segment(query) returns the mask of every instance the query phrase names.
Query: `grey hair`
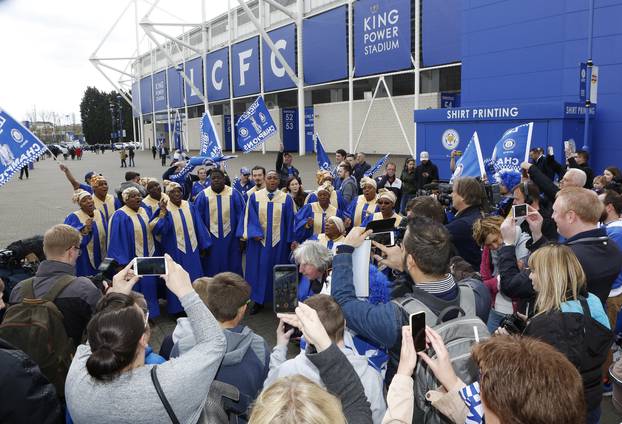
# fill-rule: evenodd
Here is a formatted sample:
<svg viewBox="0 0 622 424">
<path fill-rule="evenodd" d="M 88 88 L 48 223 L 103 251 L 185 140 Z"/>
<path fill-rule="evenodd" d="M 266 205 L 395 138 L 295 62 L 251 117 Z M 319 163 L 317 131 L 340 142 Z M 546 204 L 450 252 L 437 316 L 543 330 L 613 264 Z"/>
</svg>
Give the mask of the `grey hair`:
<svg viewBox="0 0 622 424">
<path fill-rule="evenodd" d="M 572 180 L 576 187 L 584 187 L 587 180 L 587 176 L 585 172 L 583 170 L 576 168 L 569 168 L 566 173 L 570 178 Z"/>
<path fill-rule="evenodd" d="M 126 202 L 130 195 L 131 194 L 136 193 L 140 195 L 140 191 L 135 187 L 129 187 L 122 191 L 122 198 L 124 203 Z"/>
<path fill-rule="evenodd" d="M 317 241 L 311 240 L 307 240 L 297 247 L 294 253 L 295 262 L 298 264 L 309 264 L 315 266 L 320 272 L 324 272 L 330 268 L 332 264 L 332 251 Z"/>
</svg>

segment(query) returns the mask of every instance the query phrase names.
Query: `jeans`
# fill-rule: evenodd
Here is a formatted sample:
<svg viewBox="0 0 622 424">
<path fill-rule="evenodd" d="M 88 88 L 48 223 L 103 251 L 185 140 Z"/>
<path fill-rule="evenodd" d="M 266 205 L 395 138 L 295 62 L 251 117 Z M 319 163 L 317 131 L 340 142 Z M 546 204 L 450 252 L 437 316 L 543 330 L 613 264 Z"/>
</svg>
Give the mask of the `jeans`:
<svg viewBox="0 0 622 424">
<path fill-rule="evenodd" d="M 499 313 L 493 309 L 491 309 L 489 315 L 488 319 L 487 324 L 488 329 L 491 335 L 494 333 L 499 326 L 506 315 L 504 314 Z"/>
<path fill-rule="evenodd" d="M 587 411 L 586 420 L 586 424 L 598 424 L 600 423 L 601 411 L 601 406 L 599 405 L 598 407 L 591 410 Z"/>
</svg>

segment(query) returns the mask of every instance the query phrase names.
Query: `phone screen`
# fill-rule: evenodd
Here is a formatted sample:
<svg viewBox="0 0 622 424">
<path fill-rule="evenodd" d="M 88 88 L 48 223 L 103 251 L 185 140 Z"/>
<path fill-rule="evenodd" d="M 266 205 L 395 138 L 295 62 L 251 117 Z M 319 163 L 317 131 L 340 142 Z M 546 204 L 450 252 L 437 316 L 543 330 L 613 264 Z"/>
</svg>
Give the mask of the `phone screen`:
<svg viewBox="0 0 622 424">
<path fill-rule="evenodd" d="M 273 270 L 274 276 L 273 280 L 274 294 L 274 311 L 277 313 L 294 313 L 297 306 L 298 274 L 296 265 L 276 265 Z"/>
<path fill-rule="evenodd" d="M 388 232 L 377 233 L 373 233 L 370 237 L 371 240 L 375 241 L 380 244 L 387 246 L 391 246 L 395 245 L 395 234 L 392 230 Z"/>
<path fill-rule="evenodd" d="M 522 204 L 518 205 L 514 205 L 513 208 L 513 214 L 514 218 L 521 218 L 526 217 L 528 212 L 527 208 L 527 204 Z"/>
<path fill-rule="evenodd" d="M 415 351 L 418 352 L 425 350 L 426 346 L 425 321 L 425 312 L 419 312 L 410 315 L 410 323 Z"/>
<path fill-rule="evenodd" d="M 166 274 L 166 265 L 164 257 L 139 257 L 135 259 L 135 273 L 138 275 L 162 275 Z"/>
</svg>

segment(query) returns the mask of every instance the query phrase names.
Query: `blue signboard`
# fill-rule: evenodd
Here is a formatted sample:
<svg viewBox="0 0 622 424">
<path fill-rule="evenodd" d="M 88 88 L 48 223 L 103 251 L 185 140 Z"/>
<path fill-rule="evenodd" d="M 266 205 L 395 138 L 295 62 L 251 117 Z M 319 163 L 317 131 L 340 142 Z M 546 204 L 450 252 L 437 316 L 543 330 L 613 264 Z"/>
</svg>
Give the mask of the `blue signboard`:
<svg viewBox="0 0 622 424">
<path fill-rule="evenodd" d="M 282 129 L 283 143 L 285 150 L 295 152 L 299 151 L 298 138 L 298 108 L 292 108 L 290 109 L 282 109 Z M 314 111 L 313 107 L 305 107 L 305 148 L 306 152 L 313 152 L 315 149 L 313 136 L 314 134 Z"/>
<path fill-rule="evenodd" d="M 199 57 L 185 63 L 185 73 L 188 79 L 189 78 L 202 95 L 204 91 L 203 84 L 203 76 L 202 59 Z M 201 99 L 189 84 L 185 83 L 185 87 L 186 101 L 189 106 L 204 103 Z"/>
<path fill-rule="evenodd" d="M 230 98 L 229 97 L 229 71 L 228 73 L 229 63 L 228 48 L 222 48 L 222 49 L 211 52 L 207 55 L 206 63 L 208 87 L 208 100 L 211 102 Z"/>
<path fill-rule="evenodd" d="M 359 0 L 354 5 L 354 50 L 355 76 L 362 76 L 405 69 L 412 67 L 411 54 L 411 0 L 385 0 L 381 2 L 377 0 Z"/>
<path fill-rule="evenodd" d="M 172 67 L 167 69 L 167 82 L 168 92 L 169 106 L 172 108 L 180 108 L 184 106 L 183 92 L 183 88 L 184 82 L 182 77 L 179 71 L 174 67 Z"/>
<path fill-rule="evenodd" d="M 263 69 L 262 69 L 264 84 L 264 91 L 270 91 L 286 89 L 295 87 L 295 85 L 280 62 L 265 41 L 263 41 Z M 291 24 L 284 27 L 268 32 L 273 43 L 293 71 L 296 72 L 296 65 L 295 50 L 296 46 L 295 35 L 295 25 Z"/>
<path fill-rule="evenodd" d="M 226 114 L 228 115 L 224 115 L 223 123 L 224 129 L 225 150 L 230 150 L 232 149 L 231 138 L 231 115 Z M 235 115 L 234 118 L 236 122 L 239 117 L 239 115 Z M 237 142 L 237 138 L 236 136 L 236 140 Z"/>
<path fill-rule="evenodd" d="M 156 112 L 166 110 L 167 108 L 167 99 L 166 76 L 166 71 L 157 72 L 153 77 L 154 106 Z"/>
<path fill-rule="evenodd" d="M 462 27 L 464 2 L 461 0 L 423 0 L 422 5 L 422 58 L 424 66 L 430 66 L 450 63 L 462 60 Z"/>
<path fill-rule="evenodd" d="M 347 60 L 347 42 L 346 7 L 342 6 L 324 13 L 314 16 L 303 21 L 303 49 L 304 79 L 306 84 L 315 84 L 347 78 L 348 67 Z"/>
<path fill-rule="evenodd" d="M 580 102 L 584 102 L 586 101 L 587 91 L 587 78 L 588 74 L 587 69 L 587 63 L 583 62 L 580 65 L 580 70 L 579 79 L 580 83 L 579 90 L 579 98 Z"/>
<path fill-rule="evenodd" d="M 153 107 L 152 86 L 151 81 L 152 79 L 150 75 L 140 80 L 140 88 L 141 110 L 141 114 L 152 113 L 153 111 Z"/>
<path fill-rule="evenodd" d="M 458 93 L 441 93 L 441 108 L 450 108 L 459 107 L 460 105 L 460 94 Z"/>
<path fill-rule="evenodd" d="M 232 46 L 232 67 L 233 93 L 235 97 L 244 96 L 259 93 L 260 89 L 259 58 L 259 41 L 258 36 L 245 40 Z"/>
<path fill-rule="evenodd" d="M 139 91 L 137 82 L 133 82 L 132 85 L 131 91 L 132 101 L 132 113 L 134 118 L 139 117 L 140 113 L 140 99 L 138 93 Z"/>
</svg>

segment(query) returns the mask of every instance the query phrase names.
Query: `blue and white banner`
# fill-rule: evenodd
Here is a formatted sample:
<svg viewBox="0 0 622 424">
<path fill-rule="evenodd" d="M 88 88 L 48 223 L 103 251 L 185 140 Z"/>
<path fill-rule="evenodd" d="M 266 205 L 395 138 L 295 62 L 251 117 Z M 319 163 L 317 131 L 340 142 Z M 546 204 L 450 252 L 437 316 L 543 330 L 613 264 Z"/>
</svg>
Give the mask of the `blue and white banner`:
<svg viewBox="0 0 622 424">
<path fill-rule="evenodd" d="M 451 183 L 455 178 L 464 176 L 475 177 L 482 177 L 485 173 L 483 158 L 477 132 L 474 132 L 470 141 L 459 160 L 457 161 L 455 170 L 450 180 Z"/>
<path fill-rule="evenodd" d="M 383 167 L 386 162 L 387 161 L 390 154 L 388 152 L 387 154 L 379 159 L 365 174 L 366 176 L 371 177 L 379 170 Z"/>
<path fill-rule="evenodd" d="M 174 143 L 175 149 L 181 151 L 179 152 L 183 152 L 184 150 L 182 135 L 182 128 L 181 117 L 178 110 L 176 112 L 174 126 Z"/>
<path fill-rule="evenodd" d="M 215 158 L 222 156 L 222 150 L 220 146 L 220 141 L 215 130 L 215 127 L 210 114 L 207 110 L 203 115 L 201 122 L 200 135 L 200 156 Z"/>
<path fill-rule="evenodd" d="M 359 0 L 354 3 L 354 54 L 355 76 L 362 76 L 386 72 L 395 71 L 412 67 L 411 54 L 411 0 Z"/>
<path fill-rule="evenodd" d="M 528 160 L 533 128 L 533 121 L 527 124 L 523 124 L 507 130 L 496 144 L 490 162 L 495 174 L 503 170 L 521 171 L 520 164 Z"/>
<path fill-rule="evenodd" d="M 23 167 L 28 165 L 42 155 L 47 148 L 36 136 L 0 108 L 0 187 L 9 181 L 13 175 Z"/>
<path fill-rule="evenodd" d="M 272 136 L 277 133 L 277 128 L 268 110 L 262 97 L 260 96 L 251 105 L 244 114 L 242 114 L 236 123 L 237 139 L 238 146 L 245 154 L 254 150 Z"/>
<path fill-rule="evenodd" d="M 154 107 L 156 112 L 166 110 L 168 105 L 167 96 L 166 74 L 165 70 L 157 73 L 153 77 L 153 85 Z"/>
<path fill-rule="evenodd" d="M 320 139 L 319 134 L 316 134 L 316 157 L 319 169 L 324 170 L 331 170 L 331 162 L 329 158 L 324 149 Z"/>
</svg>

